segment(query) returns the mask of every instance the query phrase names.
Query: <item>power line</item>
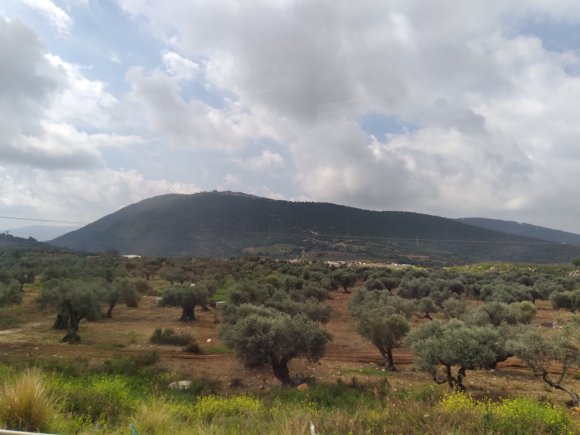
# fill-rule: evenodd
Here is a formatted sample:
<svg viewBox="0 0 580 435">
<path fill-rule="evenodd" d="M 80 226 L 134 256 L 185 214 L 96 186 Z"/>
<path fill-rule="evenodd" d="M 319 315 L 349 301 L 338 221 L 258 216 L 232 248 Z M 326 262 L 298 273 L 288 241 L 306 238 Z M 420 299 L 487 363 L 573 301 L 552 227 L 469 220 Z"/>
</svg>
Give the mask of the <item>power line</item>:
<svg viewBox="0 0 580 435">
<path fill-rule="evenodd" d="M 78 221 L 60 220 L 49 219 L 35 218 L 22 217 L 8 216 L 0 216 L 0 219 L 20 220 L 27 221 L 48 222 L 52 223 L 81 224 L 87 224 L 87 222 Z"/>
</svg>

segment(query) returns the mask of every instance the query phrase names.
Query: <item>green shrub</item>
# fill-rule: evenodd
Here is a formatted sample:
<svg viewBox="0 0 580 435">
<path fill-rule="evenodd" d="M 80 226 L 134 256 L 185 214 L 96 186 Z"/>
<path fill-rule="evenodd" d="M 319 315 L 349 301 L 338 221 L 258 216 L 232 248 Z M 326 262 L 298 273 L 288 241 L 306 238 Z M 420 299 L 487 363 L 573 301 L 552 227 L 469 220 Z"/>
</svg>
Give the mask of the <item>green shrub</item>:
<svg viewBox="0 0 580 435">
<path fill-rule="evenodd" d="M 189 333 L 181 331 L 177 333 L 172 329 L 168 328 L 163 329 L 161 328 L 157 328 L 150 339 L 151 343 L 164 345 L 187 346 L 195 341 L 192 335 Z"/>
<path fill-rule="evenodd" d="M 134 392 L 135 388 L 130 383 L 126 376 L 100 375 L 93 375 L 82 379 L 75 379 L 55 378 L 52 385 L 62 397 L 63 410 L 90 421 L 105 424 L 114 424 L 123 416 L 128 414 L 136 406 L 136 400 Z"/>
<path fill-rule="evenodd" d="M 159 353 L 155 351 L 151 351 L 133 356 L 118 356 L 104 362 L 103 369 L 105 373 L 114 374 L 124 374 L 131 375 L 137 373 L 143 368 L 152 366 L 159 361 Z"/>
<path fill-rule="evenodd" d="M 203 354 L 203 351 L 197 342 L 194 340 L 193 342 L 187 345 L 184 349 L 185 352 L 196 354 Z"/>
<path fill-rule="evenodd" d="M 18 326 L 24 323 L 25 321 L 22 316 L 24 309 L 22 306 L 12 306 L 8 307 L 0 307 L 0 330 L 10 329 Z"/>
<path fill-rule="evenodd" d="M 508 399 L 489 407 L 489 412 L 487 420 L 491 429 L 495 432 L 514 434 L 533 434 L 537 433 L 558 435 L 559 434 L 572 433 L 572 427 L 573 423 L 569 415 L 563 410 L 558 409 L 548 404 L 543 404 L 531 399 L 523 398 L 517 398 L 513 399 Z"/>
<path fill-rule="evenodd" d="M 0 282 L 0 306 L 16 305 L 22 303 L 22 292 L 18 283 L 19 282 L 12 280 L 10 284 L 6 285 Z"/>
<path fill-rule="evenodd" d="M 221 397 L 211 395 L 201 397 L 194 405 L 193 413 L 196 419 L 206 421 L 210 421 L 217 417 L 230 417 L 255 415 L 264 411 L 264 406 L 262 401 L 252 396 L 246 395 L 227 397 Z"/>
<path fill-rule="evenodd" d="M 26 371 L 15 379 L 5 382 L 0 389 L 0 427 L 5 427 L 12 430 L 31 431 L 47 431 L 51 425 L 56 415 L 54 398 L 49 392 L 39 371 L 34 369 Z"/>
<path fill-rule="evenodd" d="M 477 426 L 483 427 L 485 432 L 517 435 L 522 434 L 557 434 L 572 433 L 574 423 L 568 413 L 564 410 L 555 408 L 551 405 L 542 403 L 526 398 L 505 399 L 498 403 L 484 402 L 478 402 L 469 395 L 464 393 L 449 393 L 443 397 L 439 404 L 439 410 L 448 415 L 453 417 L 459 421 L 461 419 L 470 421 Z"/>
</svg>

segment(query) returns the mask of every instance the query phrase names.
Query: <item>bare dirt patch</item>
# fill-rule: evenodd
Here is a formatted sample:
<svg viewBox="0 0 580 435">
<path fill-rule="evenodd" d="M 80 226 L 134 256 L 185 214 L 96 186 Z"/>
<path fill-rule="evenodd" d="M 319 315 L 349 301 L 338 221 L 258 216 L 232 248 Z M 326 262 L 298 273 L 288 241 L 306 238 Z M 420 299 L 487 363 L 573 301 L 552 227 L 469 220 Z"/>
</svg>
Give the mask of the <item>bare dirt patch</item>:
<svg viewBox="0 0 580 435">
<path fill-rule="evenodd" d="M 61 343 L 64 332 L 52 329 L 54 314 L 40 312 L 34 302 L 35 292 L 28 289 L 21 313 L 23 325 L 0 332 L 0 361 L 61 360 L 83 360 L 95 365 L 117 356 L 134 356 L 157 350 L 160 357 L 159 365 L 178 373 L 183 379 L 200 378 L 216 380 L 225 390 L 234 379 L 241 379 L 247 390 L 256 391 L 278 385 L 269 368 L 247 369 L 224 346 L 218 334 L 221 328 L 219 312 L 196 310 L 197 321 L 185 323 L 178 321 L 180 310 L 175 308 L 161 308 L 155 305 L 155 297 L 144 297 L 138 308 L 116 307 L 112 318 L 94 322 L 82 322 L 80 332 L 82 340 L 78 346 Z M 427 374 L 415 371 L 413 353 L 405 346 L 394 351 L 395 364 L 400 371 L 393 373 L 386 372 L 380 365 L 382 360 L 379 352 L 356 333 L 356 321 L 349 314 L 347 304 L 351 295 L 337 290 L 326 303 L 332 307 L 332 315 L 326 327 L 333 337 L 325 355 L 319 362 L 310 362 L 303 359 L 293 360 L 290 365 L 291 373 L 330 382 L 338 381 L 351 382 L 353 377 L 362 383 L 386 379 L 393 390 L 406 391 L 435 388 L 444 390 L 444 386 L 436 386 Z M 518 360 L 512 358 L 498 366 L 495 371 L 469 371 L 465 383 L 473 393 L 492 396 L 517 395 L 528 395 L 563 404 L 567 399 L 566 395 L 551 391 Z M 179 347 L 155 345 L 148 342 L 156 328 L 170 328 L 191 333 L 197 340 L 204 353 L 200 355 L 185 353 Z M 538 312 L 534 325 L 548 329 L 542 325 L 556 325 L 567 320 L 571 313 L 552 310 L 548 301 L 537 301 Z M 580 378 L 576 372 L 576 380 L 571 379 L 568 386 L 579 391 Z M 415 324 L 429 320 L 414 320 Z"/>
</svg>

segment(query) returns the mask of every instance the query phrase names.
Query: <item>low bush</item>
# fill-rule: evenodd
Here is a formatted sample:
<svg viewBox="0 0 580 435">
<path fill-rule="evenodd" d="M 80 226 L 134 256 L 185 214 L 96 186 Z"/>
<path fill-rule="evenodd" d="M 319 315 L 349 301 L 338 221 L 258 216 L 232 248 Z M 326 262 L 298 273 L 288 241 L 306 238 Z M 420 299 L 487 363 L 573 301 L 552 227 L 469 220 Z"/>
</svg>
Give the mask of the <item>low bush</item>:
<svg viewBox="0 0 580 435">
<path fill-rule="evenodd" d="M 159 353 L 155 351 L 151 351 L 133 356 L 118 356 L 104 362 L 103 367 L 103 372 L 110 374 L 125 374 L 129 375 L 134 374 L 145 368 L 155 365 L 159 360 Z"/>
<path fill-rule="evenodd" d="M 505 399 L 497 403 L 486 401 L 481 402 L 473 399 L 470 395 L 463 393 L 451 393 L 444 396 L 439 405 L 439 410 L 459 421 L 470 421 L 477 427 L 482 427 L 483 433 L 520 434 L 558 434 L 573 433 L 574 423 L 569 415 L 565 410 L 556 408 L 551 405 L 525 398 L 515 398 Z"/>
<path fill-rule="evenodd" d="M 189 333 L 181 331 L 176 333 L 173 329 L 167 328 L 163 329 L 161 328 L 157 328 L 150 339 L 150 343 L 165 345 L 186 346 L 193 343 L 195 341 L 192 335 Z"/>
<path fill-rule="evenodd" d="M 218 417 L 224 417 L 245 416 L 256 415 L 264 411 L 264 406 L 262 401 L 252 396 L 247 395 L 243 395 L 228 397 L 220 397 L 213 395 L 201 397 L 195 404 L 193 408 L 193 415 L 197 420 L 210 421 Z"/>
<path fill-rule="evenodd" d="M 69 379 L 62 377 L 54 377 L 51 382 L 53 387 L 61 396 L 63 411 L 71 413 L 88 421 L 101 424 L 105 426 L 117 423 L 121 417 L 128 415 L 135 407 L 137 400 L 135 387 L 127 376 L 99 375 L 93 375 L 80 379 Z"/>
<path fill-rule="evenodd" d="M 183 350 L 184 350 L 184 352 L 196 354 L 203 354 L 203 351 L 197 342 L 194 339 L 194 341 L 186 346 L 185 347 Z"/>
</svg>

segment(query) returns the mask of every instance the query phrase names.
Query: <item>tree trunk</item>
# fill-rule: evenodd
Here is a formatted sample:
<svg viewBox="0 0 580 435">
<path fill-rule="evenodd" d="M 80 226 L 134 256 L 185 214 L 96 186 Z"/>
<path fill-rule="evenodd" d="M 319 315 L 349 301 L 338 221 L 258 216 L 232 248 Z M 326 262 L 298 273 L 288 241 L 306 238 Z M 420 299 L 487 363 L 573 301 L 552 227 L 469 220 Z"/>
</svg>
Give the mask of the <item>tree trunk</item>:
<svg viewBox="0 0 580 435">
<path fill-rule="evenodd" d="M 195 320 L 194 311 L 194 309 L 195 305 L 191 306 L 182 306 L 182 310 L 183 309 L 181 318 L 178 320 L 183 321 L 191 321 Z"/>
<path fill-rule="evenodd" d="M 561 390 L 571 396 L 571 403 L 572 407 L 578 407 L 580 404 L 580 396 L 574 392 L 562 386 L 560 382 L 556 383 L 552 381 L 549 377 L 547 370 L 543 369 L 542 372 L 542 377 L 545 382 L 550 386 L 555 389 Z"/>
<path fill-rule="evenodd" d="M 394 360 L 392 352 L 392 348 L 388 347 L 383 351 L 383 356 L 385 360 L 387 367 L 388 371 L 397 371 L 397 370 L 394 365 Z"/>
<path fill-rule="evenodd" d="M 453 389 L 454 385 L 454 379 L 451 372 L 451 367 L 450 365 L 446 365 L 446 370 L 447 382 L 450 389 Z"/>
<path fill-rule="evenodd" d="M 69 319 L 68 333 L 64 336 L 62 341 L 71 344 L 76 344 L 80 342 L 80 337 L 78 334 L 78 330 L 81 318 L 77 318 L 73 316 Z"/>
<path fill-rule="evenodd" d="M 58 313 L 56 317 L 55 321 L 53 325 L 53 328 L 59 330 L 66 330 L 68 327 L 68 318 L 61 313 Z"/>
<path fill-rule="evenodd" d="M 466 375 L 466 369 L 465 367 L 461 367 L 458 371 L 457 377 L 456 380 L 456 386 L 459 391 L 465 391 L 465 388 L 463 384 L 463 379 Z"/>
<path fill-rule="evenodd" d="M 112 318 L 112 313 L 114 308 L 116 304 L 116 300 L 115 302 L 111 302 L 107 311 L 106 316 L 108 318 Z"/>
<path fill-rule="evenodd" d="M 281 381 L 283 385 L 288 386 L 292 386 L 293 384 L 289 374 L 289 370 L 287 364 L 287 359 L 283 359 L 277 362 L 273 360 L 271 364 L 272 366 L 273 372 L 277 379 Z"/>
</svg>

